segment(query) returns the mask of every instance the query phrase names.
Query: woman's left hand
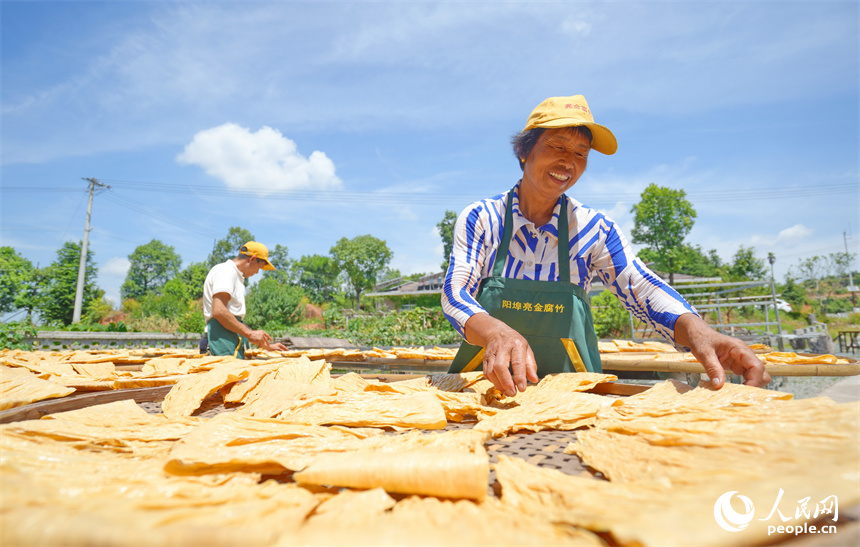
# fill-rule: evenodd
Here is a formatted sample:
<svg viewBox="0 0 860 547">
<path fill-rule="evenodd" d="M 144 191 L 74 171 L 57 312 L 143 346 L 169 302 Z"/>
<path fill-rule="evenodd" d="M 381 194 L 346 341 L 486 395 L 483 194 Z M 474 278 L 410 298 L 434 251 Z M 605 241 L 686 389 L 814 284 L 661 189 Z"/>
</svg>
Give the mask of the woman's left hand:
<svg viewBox="0 0 860 547">
<path fill-rule="evenodd" d="M 753 352 L 750 347 L 741 340 L 718 333 L 709 326 L 696 314 L 682 314 L 676 321 L 674 334 L 676 343 L 689 347 L 691 352 L 704 367 L 715 388 L 719 389 L 725 382 L 725 368 L 744 377 L 744 384 L 756 387 L 763 387 L 769 383 L 771 378 L 763 363 Z"/>
</svg>

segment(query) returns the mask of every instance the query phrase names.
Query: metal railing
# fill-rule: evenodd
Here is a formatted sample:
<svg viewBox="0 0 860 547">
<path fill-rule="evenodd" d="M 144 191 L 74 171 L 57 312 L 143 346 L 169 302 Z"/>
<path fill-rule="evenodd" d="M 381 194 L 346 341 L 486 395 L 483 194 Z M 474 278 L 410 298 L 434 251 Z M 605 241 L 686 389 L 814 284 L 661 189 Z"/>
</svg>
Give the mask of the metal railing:
<svg viewBox="0 0 860 547">
<path fill-rule="evenodd" d="M 63 331 L 39 331 L 35 337 L 24 338 L 36 350 L 57 351 L 67 349 L 122 349 L 145 348 L 179 348 L 190 349 L 196 347 L 203 334 L 189 333 L 157 333 L 135 332 L 85 332 Z"/>
</svg>

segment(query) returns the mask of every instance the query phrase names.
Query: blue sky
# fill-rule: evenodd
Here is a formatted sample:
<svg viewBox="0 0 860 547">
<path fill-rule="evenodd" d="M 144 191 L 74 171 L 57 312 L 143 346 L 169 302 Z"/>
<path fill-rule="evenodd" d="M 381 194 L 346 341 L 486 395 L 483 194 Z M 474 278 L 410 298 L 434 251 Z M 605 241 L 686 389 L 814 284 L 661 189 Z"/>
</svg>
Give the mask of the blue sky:
<svg viewBox="0 0 860 547">
<path fill-rule="evenodd" d="M 435 226 L 447 209 L 459 211 L 470 202 L 508 190 L 521 175 L 508 141 L 544 97 L 584 94 L 597 120 L 615 132 L 620 148 L 614 156 L 591 153 L 588 170 L 568 195 L 609 214 L 629 235 L 633 222 L 630 209 L 649 182 L 686 190 L 699 216 L 688 240 L 729 260 L 740 245 L 754 246 L 760 258 L 775 252 L 777 279 L 802 258 L 846 250 L 860 255 L 860 55 L 858 2 L 227 2 L 0 2 L 0 7 L 2 135 L 0 245 L 11 246 L 35 264 L 48 265 L 63 242 L 82 238 L 86 205 L 84 177 L 95 177 L 112 188 L 95 196 L 90 244 L 99 267 L 99 284 L 115 302 L 133 249 L 155 238 L 175 247 L 185 264 L 203 260 L 232 225 L 249 229 L 262 243 L 287 245 L 291 257 L 327 252 L 339 238 L 370 234 L 385 240 L 394 253 L 392 266 L 404 273 L 437 271 L 443 256 Z"/>
</svg>

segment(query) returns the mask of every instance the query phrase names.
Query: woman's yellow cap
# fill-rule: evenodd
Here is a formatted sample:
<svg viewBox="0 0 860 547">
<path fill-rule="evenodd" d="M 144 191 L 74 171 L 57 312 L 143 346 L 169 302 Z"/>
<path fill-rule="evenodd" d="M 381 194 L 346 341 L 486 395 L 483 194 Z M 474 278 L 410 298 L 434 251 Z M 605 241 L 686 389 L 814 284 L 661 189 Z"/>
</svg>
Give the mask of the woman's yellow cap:
<svg viewBox="0 0 860 547">
<path fill-rule="evenodd" d="M 576 95 L 568 97 L 552 97 L 545 100 L 534 109 L 528 119 L 524 131 L 536 128 L 558 128 L 578 126 L 586 126 L 592 131 L 592 149 L 607 155 L 613 155 L 617 150 L 617 142 L 613 133 L 605 126 L 595 123 L 591 111 L 583 95 Z"/>
</svg>

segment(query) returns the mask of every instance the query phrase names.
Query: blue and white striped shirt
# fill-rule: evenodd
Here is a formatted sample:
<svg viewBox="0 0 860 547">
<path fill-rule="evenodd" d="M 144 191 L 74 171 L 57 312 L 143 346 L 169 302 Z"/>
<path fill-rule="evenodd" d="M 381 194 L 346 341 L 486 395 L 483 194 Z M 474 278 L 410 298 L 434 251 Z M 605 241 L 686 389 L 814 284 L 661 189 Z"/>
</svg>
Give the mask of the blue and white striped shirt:
<svg viewBox="0 0 860 547">
<path fill-rule="evenodd" d="M 682 313 L 696 313 L 694 308 L 639 260 L 614 222 L 601 213 L 568 197 L 570 281 L 588 291 L 595 273 L 634 316 L 646 322 L 667 339 L 674 342 L 673 335 L 675 322 Z M 453 247 L 443 289 L 442 304 L 445 315 L 454 328 L 465 338 L 464 325 L 472 315 L 485 311 L 476 300 L 480 280 L 491 275 L 503 232 L 503 224 L 508 192 L 471 204 L 459 216 L 454 229 Z M 523 216 L 519 209 L 519 183 L 513 190 L 513 232 L 503 275 L 508 278 L 547 281 L 558 281 L 557 261 L 558 253 L 558 221 L 562 198 L 555 206 L 552 217 L 547 224 L 537 227 Z"/>
</svg>

